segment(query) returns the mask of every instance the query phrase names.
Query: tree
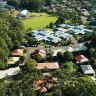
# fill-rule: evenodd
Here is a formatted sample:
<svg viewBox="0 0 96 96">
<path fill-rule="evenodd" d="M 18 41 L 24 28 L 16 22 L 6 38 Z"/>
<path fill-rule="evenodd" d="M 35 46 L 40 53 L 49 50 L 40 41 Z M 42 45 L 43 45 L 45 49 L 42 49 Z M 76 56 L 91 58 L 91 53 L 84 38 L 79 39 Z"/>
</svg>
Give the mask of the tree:
<svg viewBox="0 0 96 96">
<path fill-rule="evenodd" d="M 42 59 L 40 54 L 36 53 L 35 55 L 34 53 L 33 59 L 34 57 L 35 61 L 40 62 Z"/>
<path fill-rule="evenodd" d="M 8 60 L 8 54 L 4 53 L 7 52 L 5 50 L 0 48 L 0 61 L 5 62 Z"/>
<path fill-rule="evenodd" d="M 5 10 L 1 11 L 3 10 L 0 10 L 0 68 L 4 68 L 5 70 L 6 66 L 5 65 L 6 65 L 8 58 L 9 55 L 11 50 L 15 47 L 20 47 L 20 46 L 23 41 L 24 36 L 23 38 L 24 35 L 24 28 L 22 22 L 19 20 L 18 20 L 11 15 L 9 11 Z M 5 66 L 5 68 L 3 67 Z"/>
<path fill-rule="evenodd" d="M 58 52 L 57 55 L 58 58 L 60 62 L 64 62 L 64 54 L 62 52 Z"/>
<path fill-rule="evenodd" d="M 71 79 L 67 81 L 63 80 L 62 81 L 61 83 L 60 81 L 60 85 L 62 92 L 62 96 L 95 96 L 96 93 L 95 92 L 96 88 L 95 90 L 96 85 L 90 78 L 86 77 L 79 77 L 81 78 L 72 79 L 71 81 Z M 88 91 L 89 90 L 91 91 Z"/>
<path fill-rule="evenodd" d="M 0 96 L 6 96 L 6 84 L 4 82 L 0 81 Z"/>
<path fill-rule="evenodd" d="M 48 61 L 52 61 L 53 57 L 52 54 L 48 53 L 46 56 L 46 60 Z"/>
<path fill-rule="evenodd" d="M 33 68 L 36 68 L 37 63 L 36 62 L 34 59 L 30 59 L 25 63 L 27 67 L 27 71 L 32 72 Z"/>
<path fill-rule="evenodd" d="M 49 25 L 49 28 L 53 28 L 54 23 L 53 25 L 52 21 Z"/>
<path fill-rule="evenodd" d="M 62 92 L 60 88 L 61 87 L 57 87 L 53 89 L 53 95 L 51 96 L 62 96 Z"/>
<path fill-rule="evenodd" d="M 15 7 L 16 8 L 18 8 L 20 5 L 20 0 L 8 0 L 7 3 L 8 4 Z"/>
<path fill-rule="evenodd" d="M 44 4 L 44 0 L 20 0 L 21 2 L 20 7 L 25 8 L 29 10 L 39 11 L 42 7 Z"/>
<path fill-rule="evenodd" d="M 20 48 L 21 45 L 19 41 L 17 40 L 15 40 L 14 43 L 14 47 L 16 48 Z"/>
<path fill-rule="evenodd" d="M 45 0 L 46 5 L 50 6 L 52 4 L 52 0 Z"/>
<path fill-rule="evenodd" d="M 89 54 L 90 58 L 94 56 L 95 57 L 96 56 L 95 49 L 94 48 L 90 48 L 89 50 Z"/>
<path fill-rule="evenodd" d="M 95 58 L 91 58 L 90 61 L 90 63 L 91 65 L 96 67 L 96 59 Z"/>
<path fill-rule="evenodd" d="M 71 74 L 70 70 L 64 69 L 60 69 L 58 70 L 57 70 L 51 73 L 53 77 L 56 77 L 60 79 L 61 80 L 62 79 L 67 80 L 71 78 Z"/>
<path fill-rule="evenodd" d="M 73 59 L 73 54 L 71 52 L 68 51 L 64 52 L 64 54 L 65 60 L 69 60 L 69 61 Z"/>
</svg>

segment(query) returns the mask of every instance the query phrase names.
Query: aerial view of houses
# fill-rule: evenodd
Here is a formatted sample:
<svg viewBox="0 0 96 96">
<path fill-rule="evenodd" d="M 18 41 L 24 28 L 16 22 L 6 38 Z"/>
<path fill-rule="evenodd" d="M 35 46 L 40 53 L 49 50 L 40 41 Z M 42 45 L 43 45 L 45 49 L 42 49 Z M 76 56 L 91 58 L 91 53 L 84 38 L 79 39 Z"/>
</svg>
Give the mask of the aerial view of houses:
<svg viewBox="0 0 96 96">
<path fill-rule="evenodd" d="M 0 3 L 0 96 L 96 96 L 96 1 L 94 0 L 1 0 Z"/>
</svg>

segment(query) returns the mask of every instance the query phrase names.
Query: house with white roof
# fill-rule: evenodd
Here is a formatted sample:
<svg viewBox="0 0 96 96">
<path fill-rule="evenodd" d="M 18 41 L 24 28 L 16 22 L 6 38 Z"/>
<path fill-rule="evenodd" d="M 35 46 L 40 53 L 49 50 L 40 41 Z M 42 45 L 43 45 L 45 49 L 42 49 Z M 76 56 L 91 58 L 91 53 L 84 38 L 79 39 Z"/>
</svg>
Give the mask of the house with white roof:
<svg viewBox="0 0 96 96">
<path fill-rule="evenodd" d="M 15 68 L 10 68 L 7 70 L 6 71 L 6 72 L 9 77 L 12 76 L 16 75 L 20 72 L 20 68 L 18 67 L 13 67 Z"/>
<path fill-rule="evenodd" d="M 57 56 L 57 53 L 60 52 L 64 53 L 65 51 L 64 52 L 63 48 L 58 49 L 50 50 L 49 53 L 52 54 L 53 57 Z"/>
<path fill-rule="evenodd" d="M 6 75 L 6 70 L 4 71 L 1 70 L 0 73 L 0 80 L 5 78 L 7 74 Z"/>
<path fill-rule="evenodd" d="M 16 75 L 20 72 L 20 68 L 18 67 L 13 67 L 15 68 L 10 68 L 6 70 L 1 70 L 0 73 L 0 79 L 6 79 Z"/>
<path fill-rule="evenodd" d="M 13 65 L 14 64 L 18 61 L 19 61 L 20 57 L 10 57 L 8 60 L 7 64 L 9 65 Z"/>
<path fill-rule="evenodd" d="M 78 44 L 77 45 L 74 49 L 76 51 L 86 51 L 88 48 L 82 43 Z"/>
<path fill-rule="evenodd" d="M 81 68 L 83 72 L 83 74 L 88 75 L 95 75 L 95 71 L 93 69 L 91 65 L 80 65 Z"/>
</svg>

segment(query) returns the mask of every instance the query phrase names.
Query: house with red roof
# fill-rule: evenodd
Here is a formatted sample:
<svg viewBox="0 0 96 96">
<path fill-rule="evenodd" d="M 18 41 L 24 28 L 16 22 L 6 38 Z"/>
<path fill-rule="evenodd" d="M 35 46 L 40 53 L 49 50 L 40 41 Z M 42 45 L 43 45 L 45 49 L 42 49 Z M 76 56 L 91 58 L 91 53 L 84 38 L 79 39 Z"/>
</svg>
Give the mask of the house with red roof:
<svg viewBox="0 0 96 96">
<path fill-rule="evenodd" d="M 57 86 L 57 82 L 55 82 L 55 80 L 53 80 L 52 78 L 55 78 L 55 77 L 53 77 L 49 79 L 48 77 L 46 80 L 45 79 L 42 79 L 42 80 L 35 80 L 33 84 L 33 87 L 35 91 L 41 92 L 40 93 L 44 93 L 51 89 Z M 57 80 L 57 78 L 56 79 Z M 54 82 L 54 83 L 53 83 Z"/>
<path fill-rule="evenodd" d="M 37 63 L 37 67 L 36 68 L 40 70 L 47 71 L 52 70 L 59 69 L 59 65 L 58 62 L 48 62 L 50 63 L 46 62 L 48 63 Z"/>
<path fill-rule="evenodd" d="M 79 64 L 84 63 L 89 61 L 90 60 L 83 55 L 77 55 L 75 58 L 76 63 Z"/>
<path fill-rule="evenodd" d="M 12 51 L 11 56 L 14 57 L 19 57 L 23 55 L 23 49 L 16 49 Z"/>
<path fill-rule="evenodd" d="M 37 49 L 31 54 L 33 55 L 37 53 L 40 55 L 43 60 L 46 56 L 46 51 L 42 49 Z"/>
</svg>

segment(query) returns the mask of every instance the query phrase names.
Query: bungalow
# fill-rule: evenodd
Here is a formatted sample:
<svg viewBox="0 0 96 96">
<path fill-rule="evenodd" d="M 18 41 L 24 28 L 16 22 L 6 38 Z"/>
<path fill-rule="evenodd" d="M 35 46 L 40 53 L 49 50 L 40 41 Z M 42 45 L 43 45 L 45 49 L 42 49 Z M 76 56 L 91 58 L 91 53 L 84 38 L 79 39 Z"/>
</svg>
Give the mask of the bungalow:
<svg viewBox="0 0 96 96">
<path fill-rule="evenodd" d="M 59 52 L 63 52 L 61 53 L 66 52 L 61 48 L 59 49 L 49 50 L 48 53 L 50 53 L 53 57 L 57 56 L 58 51 Z"/>
<path fill-rule="evenodd" d="M 16 68 L 10 68 L 6 70 L 1 70 L 0 73 L 0 79 L 6 79 L 16 75 L 20 72 L 20 68 L 18 67 L 14 67 Z"/>
<path fill-rule="evenodd" d="M 83 72 L 83 74 L 88 75 L 95 75 L 95 71 L 93 69 L 91 65 L 80 65 L 81 68 Z"/>
<path fill-rule="evenodd" d="M 14 65 L 18 60 L 19 62 L 20 57 L 10 57 L 8 60 L 7 64 L 10 65 Z"/>
<path fill-rule="evenodd" d="M 18 67 L 14 67 L 16 68 L 10 68 L 6 71 L 9 78 L 10 77 L 11 77 L 18 74 L 20 72 L 20 68 Z"/>
<path fill-rule="evenodd" d="M 81 64 L 79 63 L 84 63 L 89 61 L 90 60 L 83 55 L 79 55 L 75 57 L 75 59 L 76 63 Z"/>
<path fill-rule="evenodd" d="M 11 54 L 12 57 L 21 57 L 19 56 L 23 55 L 23 49 L 17 49 L 13 50 L 13 52 Z"/>
<path fill-rule="evenodd" d="M 82 43 L 78 44 L 77 44 L 74 49 L 76 51 L 86 51 L 88 48 Z"/>
<path fill-rule="evenodd" d="M 58 79 L 54 77 L 50 78 L 45 79 L 47 80 L 35 80 L 33 84 L 33 87 L 35 91 L 39 91 L 40 93 L 44 93 L 56 86 L 58 82 L 57 83 Z M 54 82 L 54 83 L 53 84 L 53 82 Z"/>
<path fill-rule="evenodd" d="M 46 56 L 46 51 L 42 49 L 36 49 L 33 53 L 33 55 L 37 53 L 42 57 L 40 58 L 45 58 Z"/>
<path fill-rule="evenodd" d="M 59 69 L 59 65 L 58 62 L 55 62 L 51 63 L 37 63 L 37 67 L 36 68 L 41 70 L 46 71 L 57 69 Z"/>
</svg>

